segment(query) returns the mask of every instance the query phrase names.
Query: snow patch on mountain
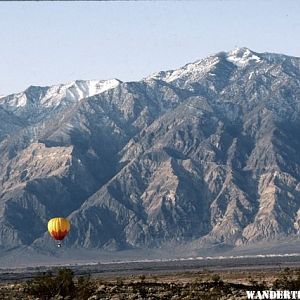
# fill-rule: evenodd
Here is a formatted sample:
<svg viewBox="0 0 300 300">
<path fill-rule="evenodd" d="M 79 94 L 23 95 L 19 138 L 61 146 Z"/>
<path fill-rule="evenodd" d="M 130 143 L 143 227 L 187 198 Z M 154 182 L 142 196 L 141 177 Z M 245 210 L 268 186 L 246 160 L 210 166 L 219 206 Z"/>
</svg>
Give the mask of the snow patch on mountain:
<svg viewBox="0 0 300 300">
<path fill-rule="evenodd" d="M 39 94 L 38 101 L 34 104 L 40 106 L 50 108 L 56 107 L 61 104 L 63 99 L 73 102 L 79 101 L 84 98 L 90 97 L 101 93 L 113 88 L 114 88 L 122 82 L 116 79 L 112 79 L 110 80 L 101 80 L 103 81 L 95 80 L 78 80 L 65 84 L 54 85 L 47 88 L 46 92 L 43 94 Z M 6 108 L 19 108 L 24 107 L 29 104 L 27 95 L 26 91 L 5 97 L 0 98 L 0 104 Z"/>
<path fill-rule="evenodd" d="M 78 101 L 84 98 L 90 97 L 101 93 L 107 90 L 114 88 L 121 83 L 116 79 L 111 80 L 106 80 L 102 81 L 94 80 L 86 80 L 88 81 L 79 80 L 63 85 L 57 85 L 50 87 L 46 94 L 42 99 L 41 104 L 46 107 L 52 107 L 56 106 L 60 104 L 62 98 L 66 98 L 69 100 Z"/>
<path fill-rule="evenodd" d="M 170 83 L 175 81 L 179 79 L 182 79 L 190 77 L 195 77 L 199 78 L 207 74 L 219 61 L 219 57 L 213 56 L 205 59 L 199 60 L 193 63 L 188 64 L 179 69 L 175 70 L 171 70 L 164 72 L 164 71 L 156 73 L 145 79 L 147 80 L 156 79 L 165 81 L 166 82 Z"/>
<path fill-rule="evenodd" d="M 226 58 L 229 61 L 240 67 L 243 66 L 247 65 L 249 62 L 253 61 L 257 62 L 261 61 L 260 57 L 255 54 L 250 50 L 247 48 L 238 48 L 234 50 L 230 52 L 229 52 Z"/>
<path fill-rule="evenodd" d="M 27 98 L 26 94 L 22 92 L 22 93 L 15 94 L 14 97 L 7 97 L 9 98 L 4 97 L 0 98 L 0 105 L 3 105 L 15 107 L 21 107 L 25 106 L 27 102 Z"/>
</svg>

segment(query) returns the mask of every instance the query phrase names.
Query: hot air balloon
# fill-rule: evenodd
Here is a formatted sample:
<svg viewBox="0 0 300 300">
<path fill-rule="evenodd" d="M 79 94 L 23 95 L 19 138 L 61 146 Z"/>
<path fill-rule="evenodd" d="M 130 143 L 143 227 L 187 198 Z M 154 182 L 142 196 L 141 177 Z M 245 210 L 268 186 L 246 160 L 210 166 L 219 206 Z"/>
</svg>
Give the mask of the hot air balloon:
<svg viewBox="0 0 300 300">
<path fill-rule="evenodd" d="M 63 240 L 70 230 L 70 222 L 66 219 L 62 217 L 57 217 L 49 220 L 48 225 L 48 230 L 50 234 L 54 239 L 59 241 Z M 62 244 L 58 243 L 58 247 L 62 246 L 60 245 Z"/>
</svg>

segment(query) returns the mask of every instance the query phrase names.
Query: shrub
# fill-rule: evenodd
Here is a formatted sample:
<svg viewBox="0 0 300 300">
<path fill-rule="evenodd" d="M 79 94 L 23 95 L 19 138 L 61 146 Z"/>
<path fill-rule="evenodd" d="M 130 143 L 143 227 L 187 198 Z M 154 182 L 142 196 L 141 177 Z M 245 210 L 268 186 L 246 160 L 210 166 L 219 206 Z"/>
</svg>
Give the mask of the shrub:
<svg viewBox="0 0 300 300">
<path fill-rule="evenodd" d="M 118 287 L 120 287 L 124 285 L 124 282 L 122 278 L 121 277 L 117 277 L 117 279 L 116 283 Z"/>
<path fill-rule="evenodd" d="M 273 283 L 273 287 L 277 289 L 297 290 L 300 289 L 300 271 L 293 271 L 288 268 L 285 268 L 284 270 L 280 272 L 278 276 Z"/>
<path fill-rule="evenodd" d="M 211 278 L 214 283 L 217 284 L 223 284 L 223 282 L 219 274 L 213 274 Z"/>
<path fill-rule="evenodd" d="M 26 294 L 32 295 L 44 300 L 47 300 L 56 295 L 57 295 L 58 291 L 57 281 L 56 281 L 51 272 L 47 272 L 37 276 L 37 277 L 33 279 L 26 282 L 25 288 L 24 290 Z"/>
<path fill-rule="evenodd" d="M 74 275 L 73 271 L 69 269 L 63 268 L 64 269 L 59 269 L 57 275 L 55 276 L 50 272 L 39 275 L 33 279 L 26 282 L 25 293 L 30 295 L 35 296 L 42 300 L 47 300 L 52 298 L 56 296 L 67 297 L 74 299 L 86 300 L 92 295 L 95 290 L 95 285 L 91 282 L 90 276 L 82 277 L 84 276 L 78 278 L 76 286 L 74 280 Z"/>
<path fill-rule="evenodd" d="M 78 279 L 76 289 L 76 299 L 83 300 L 85 300 L 91 297 L 94 293 L 96 289 L 95 283 L 90 279 L 90 275 L 86 275 L 88 276 L 80 276 Z"/>
</svg>

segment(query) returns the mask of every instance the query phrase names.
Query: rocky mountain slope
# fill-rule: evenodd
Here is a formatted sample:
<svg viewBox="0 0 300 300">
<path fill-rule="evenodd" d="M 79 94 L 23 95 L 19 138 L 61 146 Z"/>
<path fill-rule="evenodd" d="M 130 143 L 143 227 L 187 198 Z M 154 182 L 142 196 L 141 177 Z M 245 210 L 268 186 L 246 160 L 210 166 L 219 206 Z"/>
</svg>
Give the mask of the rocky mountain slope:
<svg viewBox="0 0 300 300">
<path fill-rule="evenodd" d="M 213 246 L 235 247 L 246 244 L 297 236 L 300 228 L 300 58 L 268 53 L 255 53 L 245 47 L 227 53 L 223 52 L 187 65 L 177 70 L 157 73 L 138 82 L 104 81 L 77 81 L 69 84 L 49 87 L 30 87 L 24 92 L 0 98 L 0 246 L 4 248 L 26 245 L 37 247 L 52 243 L 46 231 L 47 219 L 58 215 L 68 217 L 73 225 L 70 234 L 65 243 L 70 247 L 117 249 L 187 244 L 196 249 Z"/>
</svg>

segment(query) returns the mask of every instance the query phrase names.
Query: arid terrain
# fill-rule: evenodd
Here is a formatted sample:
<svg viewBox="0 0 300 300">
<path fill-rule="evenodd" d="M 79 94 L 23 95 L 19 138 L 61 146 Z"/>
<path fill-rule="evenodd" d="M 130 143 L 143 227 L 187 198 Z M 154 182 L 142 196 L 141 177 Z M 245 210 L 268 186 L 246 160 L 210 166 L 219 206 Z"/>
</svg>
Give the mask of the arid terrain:
<svg viewBox="0 0 300 300">
<path fill-rule="evenodd" d="M 20 269 L 9 269 L 1 271 L 0 299 L 88 299 L 92 300 L 103 299 L 207 299 L 247 299 L 246 291 L 278 290 L 282 289 L 295 290 L 300 289 L 300 257 L 295 255 L 290 256 L 229 258 L 219 259 L 170 261 L 160 262 L 135 262 L 70 266 L 66 268 L 54 267 L 43 267 Z"/>
</svg>

